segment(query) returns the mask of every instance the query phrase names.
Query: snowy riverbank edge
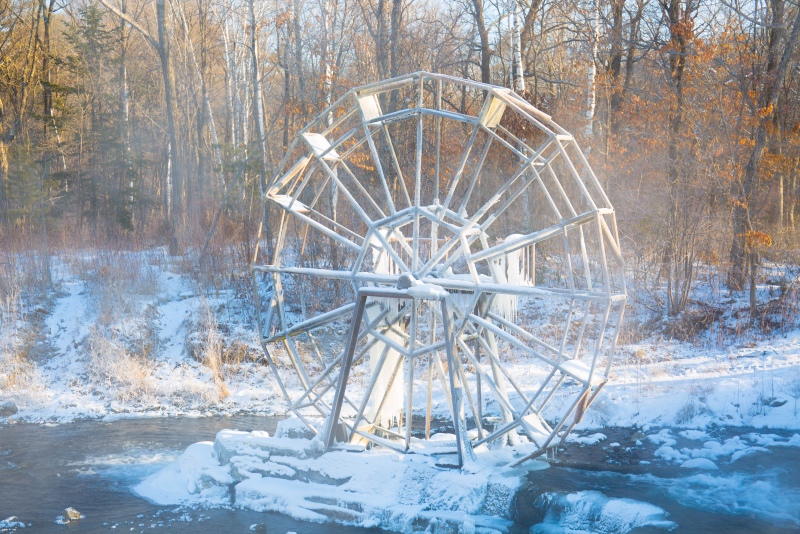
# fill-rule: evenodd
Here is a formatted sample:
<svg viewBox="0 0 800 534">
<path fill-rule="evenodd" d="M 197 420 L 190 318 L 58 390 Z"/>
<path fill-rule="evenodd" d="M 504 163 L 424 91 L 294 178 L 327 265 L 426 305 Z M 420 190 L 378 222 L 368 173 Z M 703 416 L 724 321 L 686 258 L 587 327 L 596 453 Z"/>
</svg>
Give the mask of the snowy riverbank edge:
<svg viewBox="0 0 800 534">
<path fill-rule="evenodd" d="M 26 387 L 0 389 L 0 405 L 11 402 L 19 411 L 0 419 L 0 425 L 18 423 L 61 423 L 89 419 L 111 420 L 135 417 L 195 417 L 242 414 L 285 415 L 286 405 L 268 367 L 249 359 L 221 367 L 225 393 L 220 395 L 219 376 L 189 353 L 201 314 L 211 310 L 216 317 L 218 334 L 230 343 L 235 341 L 255 354 L 261 354 L 248 315 L 248 296 L 231 290 L 205 292 L 175 265 L 142 263 L 151 292 L 137 295 L 128 314 L 117 314 L 111 322 L 102 318 L 96 279 L 89 275 L 80 275 L 65 261 L 54 267 L 58 292 L 51 300 L 31 352 L 35 352 Z M 800 430 L 796 406 L 800 393 L 800 330 L 792 330 L 772 338 L 750 341 L 746 347 L 709 348 L 690 343 L 660 340 L 619 346 L 617 360 L 607 385 L 576 430 L 610 427 L 671 427 L 693 429 L 721 426 Z M 152 348 L 145 364 L 136 368 L 138 381 L 126 382 L 110 374 L 114 370 L 106 360 L 98 372 L 97 347 L 92 345 L 92 336 L 101 324 L 105 336 L 120 345 L 126 340 L 140 341 L 145 335 Z M 534 391 L 545 371 L 525 357 L 513 354 L 507 356 L 507 368 L 524 391 Z M 448 417 L 444 395 L 438 387 L 434 389 L 435 416 Z M 554 418 L 564 410 L 563 399 L 557 394 L 543 415 Z M 17 328 L 18 335 L 31 337 L 32 328 Z M 424 378 L 414 390 L 425 396 Z M 425 406 L 425 398 L 414 399 L 415 406 Z M 497 409 L 488 404 L 485 414 Z M 10 371 L 0 365 L 0 375 Z M 355 389 L 365 385 L 356 381 Z"/>
<path fill-rule="evenodd" d="M 675 358 L 650 364 L 616 366 L 603 392 L 575 430 L 588 430 L 605 427 L 670 427 L 688 429 L 703 429 L 713 426 L 800 430 L 800 418 L 795 408 L 800 381 L 800 336 L 795 335 L 753 347 L 725 353 L 700 354 L 689 347 L 679 344 L 659 347 L 639 346 L 633 349 L 673 353 Z M 0 392 L 0 401 L 14 403 L 20 411 L 8 417 L 0 417 L 0 424 L 29 423 L 65 423 L 77 420 L 95 419 L 109 421 L 123 418 L 172 417 L 195 417 L 246 414 L 286 415 L 285 406 L 266 367 L 244 363 L 238 373 L 228 375 L 229 397 L 215 402 L 199 402 L 195 405 L 170 402 L 169 398 L 152 397 L 128 402 L 114 397 L 113 391 L 102 391 L 77 382 L 82 372 L 79 360 L 69 361 L 69 356 L 57 356 L 42 368 L 46 386 L 32 395 L 16 395 L 12 392 Z M 157 364 L 153 379 L 176 388 L 203 388 L 214 381 L 205 367 L 189 358 L 171 364 L 163 360 Z M 538 376 L 522 360 L 509 366 L 524 388 L 533 390 Z M 433 396 L 441 416 L 447 416 L 442 394 Z M 559 399 L 555 399 L 550 409 L 555 413 L 560 408 Z"/>
</svg>

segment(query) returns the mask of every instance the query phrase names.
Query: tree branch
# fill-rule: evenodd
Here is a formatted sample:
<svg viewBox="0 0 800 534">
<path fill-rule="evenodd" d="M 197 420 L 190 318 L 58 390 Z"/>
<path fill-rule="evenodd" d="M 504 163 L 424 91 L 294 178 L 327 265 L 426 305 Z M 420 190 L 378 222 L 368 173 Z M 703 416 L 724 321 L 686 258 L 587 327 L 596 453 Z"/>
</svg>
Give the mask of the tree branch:
<svg viewBox="0 0 800 534">
<path fill-rule="evenodd" d="M 142 34 L 145 39 L 159 52 L 161 48 L 159 42 L 155 39 L 141 26 L 134 20 L 125 13 L 122 12 L 111 4 L 108 0 L 99 0 L 99 2 L 114 14 Z"/>
</svg>

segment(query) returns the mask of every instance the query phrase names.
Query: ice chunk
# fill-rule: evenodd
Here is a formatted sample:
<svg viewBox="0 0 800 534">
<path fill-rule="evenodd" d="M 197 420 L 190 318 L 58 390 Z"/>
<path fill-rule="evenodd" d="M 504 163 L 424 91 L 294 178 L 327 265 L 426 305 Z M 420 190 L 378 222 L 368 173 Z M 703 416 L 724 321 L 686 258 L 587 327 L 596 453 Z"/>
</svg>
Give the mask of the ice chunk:
<svg viewBox="0 0 800 534">
<path fill-rule="evenodd" d="M 659 507 L 648 503 L 631 499 L 609 498 L 597 491 L 582 491 L 568 494 L 546 493 L 537 499 L 535 506 L 545 508 L 544 521 L 532 527 L 530 533 L 542 534 L 556 532 L 583 532 L 624 534 L 638 528 L 647 527 L 669 530 L 676 528 L 677 524 L 667 519 L 668 513 Z"/>
<path fill-rule="evenodd" d="M 212 442 L 200 442 L 189 446 L 179 458 L 160 471 L 147 478 L 134 488 L 135 493 L 157 504 L 186 504 L 200 502 L 211 505 L 221 505 L 230 503 L 228 485 L 234 482 L 228 467 L 220 465 Z"/>
<path fill-rule="evenodd" d="M 416 299 L 429 300 L 438 300 L 445 299 L 449 293 L 445 289 L 438 285 L 422 283 L 415 280 L 411 287 L 405 291 Z"/>
<path fill-rule="evenodd" d="M 595 445 L 601 441 L 607 439 L 607 435 L 600 433 L 596 433 L 591 435 L 578 437 L 570 433 L 566 441 L 583 445 Z"/>
<path fill-rule="evenodd" d="M 695 459 L 688 460 L 682 463 L 680 467 L 684 468 L 703 469 L 714 470 L 718 469 L 717 465 L 712 461 L 708 459 L 704 458 L 693 458 Z"/>
</svg>

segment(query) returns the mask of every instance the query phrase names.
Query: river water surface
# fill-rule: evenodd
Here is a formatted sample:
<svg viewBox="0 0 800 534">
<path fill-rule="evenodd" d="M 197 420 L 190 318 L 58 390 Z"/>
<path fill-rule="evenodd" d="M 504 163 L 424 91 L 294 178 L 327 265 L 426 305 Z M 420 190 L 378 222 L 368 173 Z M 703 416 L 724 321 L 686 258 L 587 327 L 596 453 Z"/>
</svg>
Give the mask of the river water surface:
<svg viewBox="0 0 800 534">
<path fill-rule="evenodd" d="M 156 506 L 134 494 L 130 488 L 177 457 L 191 443 L 213 440 L 218 431 L 225 428 L 274 432 L 278 418 L 248 415 L 231 417 L 130 419 L 111 422 L 88 421 L 52 426 L 21 424 L 0 426 L 0 521 L 14 515 L 27 526 L 18 532 L 156 532 L 163 528 L 170 532 L 248 532 L 257 525 L 272 534 L 367 533 L 375 530 L 300 522 L 279 514 L 250 512 L 236 509 L 191 509 L 180 506 Z M 624 519 L 602 517 L 603 506 L 610 501 L 623 504 L 622 510 L 635 510 L 638 503 L 660 507 L 674 524 L 676 533 L 800 532 L 800 449 L 796 447 L 773 447 L 769 452 L 745 457 L 712 471 L 699 472 L 650 462 L 654 446 L 624 447 L 630 430 L 607 430 L 608 440 L 623 443 L 623 447 L 569 445 L 549 470 L 531 472 L 517 499 L 514 532 L 589 532 L 624 531 Z M 65 526 L 58 522 L 66 507 L 75 507 L 85 518 Z M 650 525 L 633 528 L 630 532 L 665 532 Z M 736 429 L 727 432 L 742 434 L 748 430 Z M 569 505 L 577 499 L 582 506 Z"/>
<path fill-rule="evenodd" d="M 217 432 L 226 428 L 275 431 L 278 418 L 255 416 L 204 418 L 162 418 L 121 420 L 107 423 L 88 421 L 52 426 L 22 424 L 0 427 L 0 521 L 12 516 L 30 526 L 18 530 L 22 533 L 37 532 L 156 532 L 164 527 L 168 532 L 205 533 L 250 532 L 253 525 L 266 525 L 266 532 L 284 534 L 291 531 L 301 534 L 332 533 L 336 534 L 378 532 L 373 530 L 300 522 L 280 514 L 221 509 L 195 510 L 182 507 L 153 505 L 131 492 L 133 486 L 174 459 L 191 444 L 200 441 L 213 441 Z M 63 527 L 56 522 L 66 507 L 73 507 L 86 517 Z"/>
</svg>

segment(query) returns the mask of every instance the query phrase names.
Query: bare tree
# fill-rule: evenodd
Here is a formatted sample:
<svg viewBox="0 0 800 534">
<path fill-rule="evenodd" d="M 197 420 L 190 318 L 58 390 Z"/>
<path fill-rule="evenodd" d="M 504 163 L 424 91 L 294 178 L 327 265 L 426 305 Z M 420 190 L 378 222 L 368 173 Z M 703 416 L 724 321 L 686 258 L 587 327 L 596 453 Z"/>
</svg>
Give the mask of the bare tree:
<svg viewBox="0 0 800 534">
<path fill-rule="evenodd" d="M 176 126 L 177 106 L 175 90 L 175 80 L 167 23 L 167 16 L 165 0 L 155 0 L 158 38 L 154 38 L 149 32 L 129 15 L 115 6 L 108 0 L 99 0 L 102 5 L 122 20 L 138 31 L 158 54 L 160 61 L 164 87 L 165 105 L 169 143 L 168 150 L 168 167 L 165 206 L 166 215 L 171 234 L 170 251 L 177 254 L 179 247 L 176 230 L 178 222 L 186 222 L 183 218 L 183 170 Z"/>
</svg>

